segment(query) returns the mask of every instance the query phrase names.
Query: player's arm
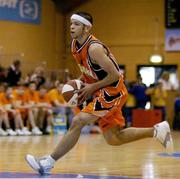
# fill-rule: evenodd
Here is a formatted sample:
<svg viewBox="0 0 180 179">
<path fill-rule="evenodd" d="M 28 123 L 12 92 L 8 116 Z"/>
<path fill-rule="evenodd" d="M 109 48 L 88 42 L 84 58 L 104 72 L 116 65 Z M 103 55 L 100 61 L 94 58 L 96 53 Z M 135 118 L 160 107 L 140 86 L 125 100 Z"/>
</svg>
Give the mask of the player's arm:
<svg viewBox="0 0 180 179">
<path fill-rule="evenodd" d="M 108 57 L 104 48 L 101 44 L 95 43 L 96 44 L 92 44 L 89 48 L 89 51 L 88 51 L 91 58 L 93 62 L 94 63 L 100 65 L 103 70 L 107 72 L 107 76 L 104 79 L 97 82 L 93 85 L 95 90 L 97 90 L 104 87 L 109 85 L 113 83 L 114 82 L 118 81 L 120 76 L 119 72 L 116 68 L 112 61 Z"/>
<path fill-rule="evenodd" d="M 107 76 L 103 79 L 95 83 L 91 84 L 86 84 L 85 87 L 80 90 L 78 98 L 80 102 L 80 104 L 90 96 L 95 91 L 111 84 L 119 80 L 120 74 L 113 63 L 108 57 L 104 48 L 101 44 L 92 44 L 89 48 L 88 52 L 93 63 L 98 64 L 103 70 L 107 72 Z"/>
</svg>

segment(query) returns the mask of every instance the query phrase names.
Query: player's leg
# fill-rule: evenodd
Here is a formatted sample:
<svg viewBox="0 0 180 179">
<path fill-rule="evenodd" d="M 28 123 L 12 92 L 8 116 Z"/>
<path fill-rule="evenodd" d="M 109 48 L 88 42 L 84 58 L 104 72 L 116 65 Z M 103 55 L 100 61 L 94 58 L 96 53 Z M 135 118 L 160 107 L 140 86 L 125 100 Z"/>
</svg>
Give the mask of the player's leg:
<svg viewBox="0 0 180 179">
<path fill-rule="evenodd" d="M 27 161 L 30 166 L 35 170 L 42 174 L 50 173 L 49 172 L 52 167 L 53 167 L 54 163 L 68 152 L 74 147 L 78 140 L 79 139 L 82 128 L 86 125 L 96 121 L 99 118 L 96 116 L 88 113 L 80 112 L 79 114 L 75 116 L 71 125 L 68 131 L 63 137 L 51 155 L 44 158 L 38 159 L 35 157 L 31 155 L 27 155 L 26 158 Z"/>
<path fill-rule="evenodd" d="M 153 137 L 154 133 L 154 129 L 152 128 L 136 128 L 130 127 L 132 128 L 121 129 L 118 125 L 111 128 L 110 128 L 106 131 L 103 132 L 104 137 L 106 140 L 108 144 L 113 145 L 119 145 L 131 142 L 137 140 L 145 138 Z"/>
<path fill-rule="evenodd" d="M 63 138 L 58 145 L 54 151 L 51 155 L 55 160 L 58 160 L 60 158 L 70 150 L 77 142 L 79 138 L 82 128 L 86 125 L 96 121 L 98 118 L 98 117 L 92 114 L 81 112 L 79 114 L 74 117 L 72 124 L 69 129 L 65 136 Z"/>
<path fill-rule="evenodd" d="M 173 142 L 171 134 L 169 125 L 167 121 L 165 121 L 155 125 L 153 128 L 133 128 L 133 127 L 125 129 L 120 129 L 120 127 L 116 126 L 112 128 L 107 129 L 109 130 L 103 132 L 105 138 L 108 144 L 113 145 L 120 145 L 126 143 L 127 143 L 141 139 L 150 137 L 154 137 L 160 141 L 160 142 L 164 147 L 168 149 L 173 150 Z"/>
</svg>

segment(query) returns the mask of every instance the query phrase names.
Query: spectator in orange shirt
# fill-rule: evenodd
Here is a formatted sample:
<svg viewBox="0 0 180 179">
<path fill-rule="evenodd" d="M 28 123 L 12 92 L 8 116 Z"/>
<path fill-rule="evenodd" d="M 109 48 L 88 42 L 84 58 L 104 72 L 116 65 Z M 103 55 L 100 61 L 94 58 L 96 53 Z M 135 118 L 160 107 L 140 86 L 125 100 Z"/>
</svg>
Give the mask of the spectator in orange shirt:
<svg viewBox="0 0 180 179">
<path fill-rule="evenodd" d="M 34 118 L 33 112 L 32 108 L 33 110 L 34 105 L 29 104 L 28 101 L 28 96 L 23 85 L 21 83 L 13 92 L 14 97 L 13 104 L 14 108 L 20 111 L 23 116 L 28 117 L 28 120 L 32 129 L 32 134 L 37 135 L 42 135 L 42 133 L 38 127 L 36 126 Z"/>
<path fill-rule="evenodd" d="M 53 112 L 57 114 L 57 113 L 61 113 L 65 114 L 66 109 L 67 105 L 63 97 L 61 91 L 62 93 L 62 88 L 64 84 L 63 84 L 59 82 L 57 82 L 56 87 L 52 89 L 48 92 L 48 96 L 51 103 L 53 107 Z"/>
<path fill-rule="evenodd" d="M 40 129 L 43 129 L 44 131 L 44 124 L 46 118 L 47 120 L 46 125 L 44 133 L 46 134 L 50 134 L 51 130 L 53 115 L 52 106 L 48 96 L 46 87 L 43 85 L 41 85 L 39 90 L 38 97 L 38 105 L 37 105 L 40 111 L 39 116 L 39 125 Z"/>
<path fill-rule="evenodd" d="M 36 105 L 37 105 L 38 101 L 38 91 L 36 90 L 37 86 L 36 88 L 36 83 L 34 82 L 30 82 L 27 89 L 26 88 L 25 92 L 27 96 L 27 101 L 30 106 L 32 106 L 32 111 L 34 118 L 35 123 L 37 124 L 38 122 L 38 109 Z"/>
<path fill-rule="evenodd" d="M 66 106 L 66 103 L 61 93 L 62 92 L 62 88 L 64 84 L 63 84 L 59 82 L 57 82 L 56 87 L 50 90 L 48 93 L 49 98 L 52 105 L 56 107 L 62 107 Z"/>
<path fill-rule="evenodd" d="M 5 111 L 1 106 L 0 108 L 0 136 L 5 136 L 9 135 L 13 136 L 16 135 L 16 132 L 11 129 L 10 126 L 7 116 Z M 5 131 L 2 127 L 3 121 L 6 128 L 6 129 Z"/>
<path fill-rule="evenodd" d="M 67 105 L 67 104 L 64 99 L 61 92 L 62 92 L 62 88 L 64 84 L 59 82 L 57 82 L 56 86 L 57 87 L 53 89 L 48 92 L 48 95 L 51 103 L 53 107 L 53 113 L 55 114 L 59 114 L 66 115 L 67 117 L 67 127 L 68 129 L 72 121 L 72 119 L 74 115 L 74 113 L 71 107 Z"/>
<path fill-rule="evenodd" d="M 1 103 L 1 100 L 0 103 L 0 136 L 5 136 L 9 135 L 13 136 L 16 135 L 16 132 L 13 130 L 12 129 L 10 126 L 6 113 Z M 0 83 L 0 99 L 1 97 L 4 93 L 6 90 L 6 84 L 4 83 Z M 6 129 L 5 131 L 2 127 L 3 122 L 4 124 Z"/>
<path fill-rule="evenodd" d="M 20 113 L 12 108 L 12 99 L 13 101 L 12 89 L 11 87 L 7 87 L 6 91 L 0 95 L 0 104 L 2 105 L 1 116 L 4 120 L 4 123 L 7 129 L 7 131 L 6 129 L 8 135 L 29 135 L 31 134 L 30 131 L 27 130 L 27 128 L 25 128 L 23 123 L 22 120 Z M 10 128 L 9 119 L 14 119 L 15 121 L 15 132 Z"/>
</svg>

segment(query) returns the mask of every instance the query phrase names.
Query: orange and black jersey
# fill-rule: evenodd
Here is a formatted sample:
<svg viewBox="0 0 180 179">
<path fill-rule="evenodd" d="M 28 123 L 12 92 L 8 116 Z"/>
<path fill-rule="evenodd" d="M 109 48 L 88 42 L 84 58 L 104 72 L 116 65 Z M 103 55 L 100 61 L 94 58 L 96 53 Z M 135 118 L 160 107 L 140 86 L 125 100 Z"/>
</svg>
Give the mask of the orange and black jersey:
<svg viewBox="0 0 180 179">
<path fill-rule="evenodd" d="M 93 63 L 91 58 L 88 52 L 88 50 L 91 44 L 96 43 L 101 44 L 104 48 L 106 51 L 106 53 L 109 58 L 109 60 L 111 60 L 118 71 L 120 71 L 118 64 L 117 64 L 115 59 L 108 48 L 96 38 L 92 35 L 90 35 L 82 45 L 79 45 L 77 41 L 78 40 L 73 40 L 71 46 L 71 51 L 81 71 L 85 82 L 88 83 L 93 83 L 100 80 L 104 79 L 107 75 L 107 72 L 102 69 L 98 64 Z M 117 85 L 117 82 L 111 85 Z"/>
<path fill-rule="evenodd" d="M 88 50 L 91 44 L 96 43 L 101 44 L 104 48 L 106 52 L 107 55 L 114 65 L 117 70 L 121 74 L 119 69 L 119 67 L 115 59 L 108 48 L 102 43 L 97 39 L 93 36 L 91 34 L 81 46 L 78 44 L 77 40 L 73 40 L 71 45 L 71 49 L 73 56 L 75 59 L 82 73 L 85 83 L 94 83 L 105 78 L 107 76 L 107 72 L 103 69 L 102 69 L 100 65 L 93 63 L 93 62 L 88 52 Z M 117 106 L 121 107 L 121 105 L 125 102 L 127 94 L 127 91 L 123 83 L 123 76 L 121 75 L 120 76 L 119 80 L 115 82 L 96 91 L 93 95 L 91 100 L 87 102 L 87 106 L 82 109 L 83 112 L 93 113 L 95 115 L 101 116 L 106 114 L 109 110 L 113 110 Z"/>
<path fill-rule="evenodd" d="M 93 96 L 92 97 L 86 106 L 83 107 L 82 112 L 89 113 L 99 117 L 99 120 L 98 120 L 100 128 L 104 131 L 105 131 L 117 125 L 121 126 L 121 127 L 125 125 L 125 121 L 122 115 L 121 109 L 125 102 L 126 102 L 127 96 L 127 90 L 123 82 L 123 77 L 124 76 L 120 75 L 119 80 L 94 92 Z M 107 76 L 107 72 L 103 69 L 102 69 L 100 65 L 93 63 L 93 62 L 88 52 L 88 50 L 91 44 L 96 43 L 101 44 L 104 48 L 106 52 L 107 55 L 121 75 L 119 68 L 118 64 L 117 64 L 115 59 L 108 48 L 102 43 L 97 39 L 94 36 L 90 35 L 82 45 L 78 44 L 77 40 L 73 40 L 71 45 L 71 49 L 73 56 L 75 59 L 82 73 L 85 83 L 94 83 L 105 78 Z"/>
</svg>

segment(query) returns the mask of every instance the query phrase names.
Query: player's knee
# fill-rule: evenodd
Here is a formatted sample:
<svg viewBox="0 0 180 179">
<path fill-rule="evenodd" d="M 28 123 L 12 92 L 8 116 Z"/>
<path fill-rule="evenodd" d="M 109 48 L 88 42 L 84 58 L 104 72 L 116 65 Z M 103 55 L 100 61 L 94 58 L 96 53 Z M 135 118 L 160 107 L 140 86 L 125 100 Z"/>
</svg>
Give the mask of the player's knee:
<svg viewBox="0 0 180 179">
<path fill-rule="evenodd" d="M 115 137 L 117 136 L 111 135 L 106 135 L 108 136 L 104 136 L 106 141 L 109 145 L 115 146 L 119 146 L 119 145 L 123 144 L 120 140 Z"/>
<path fill-rule="evenodd" d="M 86 124 L 84 120 L 83 122 L 83 119 L 79 116 L 75 116 L 72 121 L 71 128 L 75 128 L 74 127 L 82 129 Z"/>
<path fill-rule="evenodd" d="M 107 140 L 106 141 L 109 145 L 116 146 L 121 144 L 115 140 L 111 139 Z"/>
</svg>

